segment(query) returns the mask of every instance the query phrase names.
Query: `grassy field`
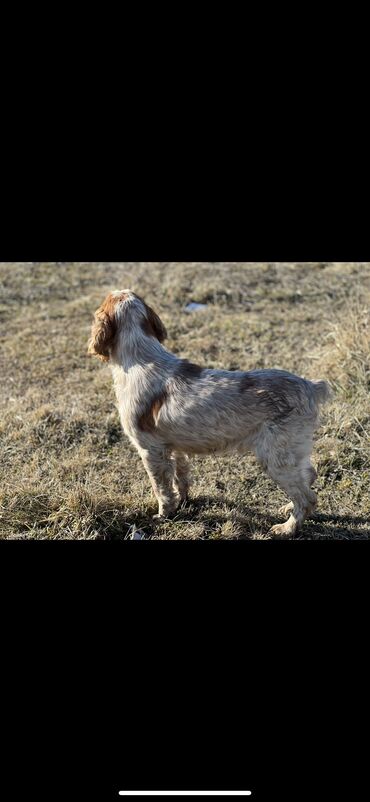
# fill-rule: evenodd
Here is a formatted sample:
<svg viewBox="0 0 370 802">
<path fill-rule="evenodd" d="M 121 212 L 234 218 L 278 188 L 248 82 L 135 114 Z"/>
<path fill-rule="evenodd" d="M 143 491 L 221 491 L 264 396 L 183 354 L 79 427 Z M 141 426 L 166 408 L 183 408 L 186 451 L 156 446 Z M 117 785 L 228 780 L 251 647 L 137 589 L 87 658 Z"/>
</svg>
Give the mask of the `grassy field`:
<svg viewBox="0 0 370 802">
<path fill-rule="evenodd" d="M 167 348 L 199 364 L 230 369 L 283 368 L 310 378 L 328 378 L 335 392 L 332 402 L 323 409 L 322 425 L 317 433 L 313 461 L 318 471 L 319 506 L 314 517 L 306 522 L 298 539 L 362 539 L 370 537 L 370 263 L 30 263 L 0 263 L 0 317 L 1 347 L 0 422 L 1 444 L 0 537 L 14 539 L 126 539 L 137 527 L 155 539 L 265 539 L 270 526 L 282 520 L 277 511 L 286 498 L 250 457 L 231 456 L 193 459 L 191 501 L 171 520 L 156 525 L 151 519 L 157 507 L 139 457 L 121 431 L 109 367 L 85 355 L 94 310 L 111 289 L 129 287 L 145 298 L 160 314 L 169 332 Z M 191 300 L 207 304 L 207 310 L 187 314 L 185 307 Z"/>
</svg>

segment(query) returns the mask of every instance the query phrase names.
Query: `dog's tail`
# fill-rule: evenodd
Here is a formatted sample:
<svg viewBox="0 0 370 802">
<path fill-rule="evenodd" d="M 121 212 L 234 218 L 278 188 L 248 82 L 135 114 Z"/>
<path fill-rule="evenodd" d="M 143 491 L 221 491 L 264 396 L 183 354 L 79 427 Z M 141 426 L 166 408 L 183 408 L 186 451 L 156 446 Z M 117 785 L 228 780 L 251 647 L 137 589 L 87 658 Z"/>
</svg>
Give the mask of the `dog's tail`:
<svg viewBox="0 0 370 802">
<path fill-rule="evenodd" d="M 326 403 L 332 396 L 332 390 L 329 384 L 323 380 L 315 381 L 311 382 L 313 390 L 315 401 L 318 404 Z"/>
</svg>

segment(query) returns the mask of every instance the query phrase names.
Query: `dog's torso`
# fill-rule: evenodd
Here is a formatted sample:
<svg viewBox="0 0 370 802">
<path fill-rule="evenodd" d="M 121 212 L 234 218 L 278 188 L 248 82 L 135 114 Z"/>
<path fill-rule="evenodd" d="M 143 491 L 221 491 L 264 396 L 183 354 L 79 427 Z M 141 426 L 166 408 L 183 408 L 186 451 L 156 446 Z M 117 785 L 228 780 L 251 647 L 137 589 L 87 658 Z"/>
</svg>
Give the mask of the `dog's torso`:
<svg viewBox="0 0 370 802">
<path fill-rule="evenodd" d="M 152 443 L 154 434 L 167 447 L 190 453 L 224 452 L 237 449 L 242 452 L 255 447 L 256 439 L 260 438 L 262 430 L 279 427 L 289 415 L 292 425 L 295 417 L 314 420 L 317 414 L 315 384 L 288 372 L 279 370 L 233 371 L 205 369 L 171 355 L 170 365 L 160 366 L 154 364 L 136 365 L 124 372 L 118 368 L 113 368 L 115 384 L 122 424 L 126 434 L 144 449 L 149 434 Z"/>
</svg>

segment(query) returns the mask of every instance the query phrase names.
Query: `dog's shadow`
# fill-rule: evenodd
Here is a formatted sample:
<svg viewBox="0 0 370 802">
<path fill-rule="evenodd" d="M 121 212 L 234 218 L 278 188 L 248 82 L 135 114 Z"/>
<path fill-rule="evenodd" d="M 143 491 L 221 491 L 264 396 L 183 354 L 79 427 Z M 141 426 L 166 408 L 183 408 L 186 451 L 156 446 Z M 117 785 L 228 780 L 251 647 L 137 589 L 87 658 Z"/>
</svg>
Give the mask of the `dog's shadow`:
<svg viewBox="0 0 370 802">
<path fill-rule="evenodd" d="M 341 515 L 316 513 L 312 518 L 307 519 L 300 533 L 290 538 L 274 535 L 270 537 L 268 533 L 269 528 L 275 524 L 287 520 L 278 513 L 272 515 L 249 506 L 243 505 L 242 509 L 236 509 L 234 504 L 224 496 L 199 496 L 188 501 L 176 514 L 176 519 L 181 520 L 189 517 L 189 511 L 194 511 L 200 519 L 216 525 L 231 519 L 238 524 L 241 531 L 244 527 L 246 531 L 234 539 L 258 539 L 261 535 L 265 535 L 264 539 L 283 540 L 328 539 L 361 539 L 365 540 L 370 538 L 370 528 L 362 526 L 369 523 L 369 519 L 361 516 Z M 226 507 L 230 515 L 224 515 L 208 510 L 211 505 L 216 503 Z"/>
<path fill-rule="evenodd" d="M 359 539 L 366 540 L 370 538 L 370 528 L 362 525 L 370 523 L 366 517 L 317 513 L 305 522 L 300 532 L 292 538 L 269 536 L 268 531 L 274 524 L 286 520 L 278 513 L 271 515 L 258 509 L 244 505 L 238 508 L 225 496 L 200 495 L 188 499 L 177 511 L 171 520 L 175 523 L 204 523 L 204 534 L 201 539 L 224 539 L 219 536 L 220 525 L 232 520 L 238 533 L 235 537 L 227 535 L 227 540 L 253 540 L 262 538 L 268 540 L 304 540 L 311 539 L 348 540 Z M 160 534 L 160 523 L 155 523 L 152 518 L 156 510 L 154 504 L 144 512 L 138 511 L 130 519 L 124 518 L 124 526 L 115 519 L 110 522 L 105 519 L 101 532 L 97 534 L 97 539 L 112 540 L 130 539 L 135 530 L 142 532 L 142 539 L 150 539 Z M 224 507 L 225 513 L 219 511 L 220 505 Z M 214 509 L 217 504 L 218 510 Z"/>
<path fill-rule="evenodd" d="M 301 533 L 298 537 L 302 539 L 312 536 L 315 539 L 341 539 L 350 540 L 357 539 L 366 540 L 370 538 L 370 530 L 369 526 L 362 526 L 365 524 L 369 525 L 369 519 L 361 516 L 326 514 L 317 512 L 312 519 L 309 519 L 304 525 Z"/>
</svg>

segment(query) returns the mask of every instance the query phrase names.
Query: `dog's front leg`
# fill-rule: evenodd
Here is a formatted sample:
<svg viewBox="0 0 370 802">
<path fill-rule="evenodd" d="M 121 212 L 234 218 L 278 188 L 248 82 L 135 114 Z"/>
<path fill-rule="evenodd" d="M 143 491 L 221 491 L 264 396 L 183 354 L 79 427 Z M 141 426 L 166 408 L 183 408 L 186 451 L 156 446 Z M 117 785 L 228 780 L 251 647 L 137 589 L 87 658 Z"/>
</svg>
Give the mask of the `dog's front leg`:
<svg viewBox="0 0 370 802">
<path fill-rule="evenodd" d="M 181 452 L 174 452 L 173 456 L 175 461 L 175 468 L 174 483 L 175 491 L 179 493 L 181 502 L 187 501 L 190 482 L 189 479 L 189 459 L 187 455 Z"/>
<path fill-rule="evenodd" d="M 153 518 L 163 518 L 167 517 L 176 510 L 179 501 L 178 496 L 174 490 L 174 478 L 175 466 L 174 462 L 166 452 L 164 448 L 160 448 L 157 443 L 154 448 L 140 450 L 140 455 L 150 480 L 158 502 L 158 514 Z"/>
</svg>

